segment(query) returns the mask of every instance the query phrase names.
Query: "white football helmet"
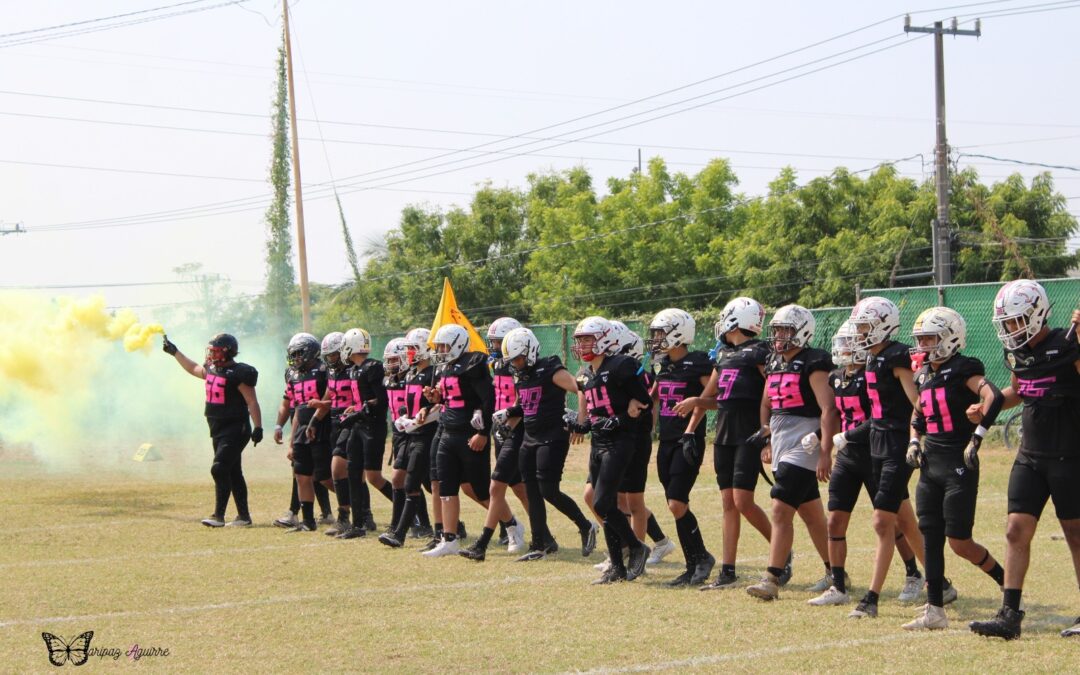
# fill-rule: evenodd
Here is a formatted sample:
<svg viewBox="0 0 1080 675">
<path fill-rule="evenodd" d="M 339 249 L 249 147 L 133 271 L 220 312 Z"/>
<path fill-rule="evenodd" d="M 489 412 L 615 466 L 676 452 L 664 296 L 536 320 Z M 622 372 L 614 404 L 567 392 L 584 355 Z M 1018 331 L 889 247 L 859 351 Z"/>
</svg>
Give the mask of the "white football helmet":
<svg viewBox="0 0 1080 675">
<path fill-rule="evenodd" d="M 804 307 L 794 304 L 790 304 L 780 308 L 773 316 L 769 323 L 769 339 L 770 345 L 774 351 L 781 352 L 791 349 L 809 347 L 815 331 L 816 321 L 812 313 Z M 790 336 L 779 337 L 776 332 L 780 327 L 794 330 Z"/>
<path fill-rule="evenodd" d="M 866 349 L 882 343 L 889 339 L 900 328 L 900 313 L 896 305 L 889 299 L 877 296 L 872 296 L 863 299 L 857 303 L 850 314 L 849 319 L 856 331 L 855 346 L 859 349 Z"/>
<path fill-rule="evenodd" d="M 752 298 L 744 297 L 737 297 L 727 303 L 721 312 L 718 320 L 714 325 L 714 333 L 716 341 L 722 341 L 724 335 L 734 329 L 741 329 L 756 336 L 762 332 L 765 315 L 765 311 L 762 305 Z"/>
<path fill-rule="evenodd" d="M 616 326 L 616 333 L 615 344 L 611 351 L 614 354 L 628 354 L 639 360 L 643 359 L 644 353 L 644 342 L 640 336 L 635 332 L 631 330 L 621 322 L 616 321 L 612 321 L 613 326 Z"/>
<path fill-rule="evenodd" d="M 354 328 L 345 332 L 342 347 L 340 351 L 342 358 L 347 360 L 354 354 L 365 355 L 371 352 L 371 340 L 367 331 L 361 328 Z"/>
<path fill-rule="evenodd" d="M 650 353 L 667 352 L 678 346 L 691 347 L 695 337 L 696 323 L 693 317 L 688 313 L 680 309 L 671 308 L 660 311 L 649 324 L 649 337 L 648 345 Z"/>
<path fill-rule="evenodd" d="M 503 340 L 506 334 L 515 329 L 521 327 L 520 322 L 513 318 L 509 317 L 501 317 L 492 322 L 487 331 L 487 337 L 489 349 L 494 356 L 498 351 L 493 345 L 493 341 L 498 340 Z"/>
<path fill-rule="evenodd" d="M 525 357 L 527 368 L 534 366 L 539 358 L 540 346 L 539 340 L 530 329 L 523 327 L 518 327 L 505 334 L 502 338 L 501 351 L 504 362 L 509 363 L 513 369 L 512 361 L 521 356 Z"/>
<path fill-rule="evenodd" d="M 430 338 L 430 331 L 425 328 L 415 328 L 408 331 L 404 338 L 407 355 L 411 351 L 411 356 L 406 356 L 409 360 L 410 366 L 422 361 L 431 361 L 431 352 L 428 342 Z"/>
<path fill-rule="evenodd" d="M 849 320 L 845 320 L 838 329 L 832 340 L 832 357 L 835 364 L 840 367 L 846 367 L 853 364 L 861 364 L 866 362 L 866 350 L 857 350 L 854 345 L 855 331 Z"/>
<path fill-rule="evenodd" d="M 591 360 L 593 356 L 602 355 L 608 352 L 616 343 L 615 329 L 610 321 L 600 316 L 591 316 L 579 321 L 572 336 L 576 339 L 580 337 L 590 336 L 594 337 L 595 341 L 590 352 L 584 354 L 581 349 L 576 343 L 572 349 L 574 355 L 584 360 Z"/>
<path fill-rule="evenodd" d="M 912 333 L 916 346 L 910 350 L 912 354 L 925 353 L 931 362 L 943 362 L 965 347 L 966 343 L 966 321 L 960 314 L 953 309 L 946 307 L 932 307 L 922 312 L 914 322 Z M 918 345 L 919 336 L 937 336 L 937 344 L 925 349 Z"/>
<path fill-rule="evenodd" d="M 468 331 L 462 326 L 450 323 L 440 327 L 432 340 L 435 350 L 432 361 L 437 365 L 445 365 L 451 363 L 461 356 L 468 349 L 470 338 Z M 446 345 L 446 350 L 440 350 L 439 345 Z"/>
<path fill-rule="evenodd" d="M 329 355 L 340 352 L 341 348 L 344 343 L 344 333 L 340 332 L 331 332 L 324 337 L 321 344 L 321 354 L 324 358 Z"/>
<path fill-rule="evenodd" d="M 396 374 L 406 367 L 406 343 L 404 338 L 393 338 L 385 345 L 383 353 L 383 363 L 385 372 L 392 375 Z"/>
<path fill-rule="evenodd" d="M 994 301 L 993 322 L 999 339 L 1007 350 L 1015 350 L 1026 344 L 1041 331 L 1050 315 L 1050 305 L 1044 288 L 1038 282 L 1022 279 L 1007 283 L 999 290 Z M 1011 331 L 1007 323 L 1015 324 Z"/>
</svg>

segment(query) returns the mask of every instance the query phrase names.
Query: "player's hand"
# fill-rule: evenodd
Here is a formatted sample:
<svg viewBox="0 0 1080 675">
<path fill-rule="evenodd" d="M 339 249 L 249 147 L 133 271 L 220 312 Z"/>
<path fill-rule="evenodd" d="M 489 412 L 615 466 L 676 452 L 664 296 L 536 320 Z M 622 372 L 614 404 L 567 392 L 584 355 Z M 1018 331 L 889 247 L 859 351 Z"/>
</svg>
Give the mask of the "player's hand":
<svg viewBox="0 0 1080 675">
<path fill-rule="evenodd" d="M 763 465 L 768 465 L 772 463 L 771 444 L 767 444 L 762 448 L 761 453 L 761 459 Z"/>
<path fill-rule="evenodd" d="M 441 396 L 437 388 L 428 386 L 423 388 L 423 395 L 429 402 L 433 403 L 437 403 L 441 402 Z"/>
<path fill-rule="evenodd" d="M 965 466 L 973 470 L 978 469 L 979 465 L 978 450 L 979 452 L 983 438 L 974 433 L 964 451 L 963 457 Z"/>
<path fill-rule="evenodd" d="M 471 420 L 470 418 L 470 423 L 473 428 L 478 431 L 484 429 L 484 424 L 481 409 L 474 410 Z"/>
<path fill-rule="evenodd" d="M 920 441 L 916 438 L 912 438 L 909 442 L 905 458 L 908 465 L 914 468 L 920 468 L 923 463 L 923 454 Z"/>
<path fill-rule="evenodd" d="M 750 449 L 760 451 L 770 443 L 770 435 L 766 427 L 763 427 L 746 439 L 745 443 Z"/>
<path fill-rule="evenodd" d="M 699 398 L 697 397 L 688 397 L 676 403 L 673 409 L 676 414 L 681 417 L 685 417 L 692 414 L 697 405 Z"/>
<path fill-rule="evenodd" d="M 628 404 L 627 414 L 632 418 L 637 418 L 644 409 L 648 408 L 648 406 L 635 399 L 631 399 Z"/>
<path fill-rule="evenodd" d="M 426 419 L 428 412 L 428 408 L 421 408 L 414 418 L 416 423 L 418 426 L 423 425 Z"/>
<path fill-rule="evenodd" d="M 274 438 L 275 443 L 279 445 L 283 444 L 283 429 L 279 426 L 275 428 L 273 439 Z"/>
<path fill-rule="evenodd" d="M 315 440 L 317 431 L 314 424 L 309 424 L 305 431 L 305 435 L 306 439 L 310 442 Z"/>
<path fill-rule="evenodd" d="M 475 452 L 482 452 L 485 448 L 489 438 L 485 435 L 479 433 L 474 435 L 469 439 L 468 444 L 470 449 Z"/>
<path fill-rule="evenodd" d="M 162 334 L 163 341 L 162 348 L 165 353 L 173 356 L 177 353 L 178 349 L 176 345 L 169 340 L 167 335 Z"/>
<path fill-rule="evenodd" d="M 581 443 L 584 439 L 584 434 L 576 432 L 571 432 L 569 441 L 573 445 L 577 445 Z"/>
<path fill-rule="evenodd" d="M 848 440 L 844 432 L 841 432 L 833 435 L 833 447 L 836 452 L 842 451 L 848 445 Z"/>
<path fill-rule="evenodd" d="M 250 436 L 253 446 L 257 446 L 264 438 L 264 432 L 262 427 L 255 427 L 252 431 Z"/>
<path fill-rule="evenodd" d="M 816 469 L 816 472 L 819 482 L 828 482 L 830 478 L 831 474 L 832 460 L 831 453 L 826 453 L 822 452 L 819 457 Z"/>
<path fill-rule="evenodd" d="M 683 435 L 679 442 L 680 449 L 684 460 L 690 465 L 695 467 L 700 466 L 703 459 L 703 454 L 704 450 L 703 443 L 699 443 L 698 438 L 696 434 L 689 433 Z"/>
<path fill-rule="evenodd" d="M 293 448 L 292 450 L 291 446 L 286 456 L 289 461 L 293 461 L 294 457 Z"/>
<path fill-rule="evenodd" d="M 492 415 L 492 420 L 493 426 L 498 426 L 505 425 L 509 417 L 509 410 L 504 408 L 505 409 L 496 410 Z"/>
<path fill-rule="evenodd" d="M 975 403 L 966 408 L 966 416 L 968 420 L 975 424 L 981 423 L 984 417 L 981 403 Z"/>
<path fill-rule="evenodd" d="M 820 439 L 816 433 L 812 432 L 807 434 L 801 439 L 800 443 L 803 450 L 806 454 L 812 454 L 821 448 Z"/>
</svg>

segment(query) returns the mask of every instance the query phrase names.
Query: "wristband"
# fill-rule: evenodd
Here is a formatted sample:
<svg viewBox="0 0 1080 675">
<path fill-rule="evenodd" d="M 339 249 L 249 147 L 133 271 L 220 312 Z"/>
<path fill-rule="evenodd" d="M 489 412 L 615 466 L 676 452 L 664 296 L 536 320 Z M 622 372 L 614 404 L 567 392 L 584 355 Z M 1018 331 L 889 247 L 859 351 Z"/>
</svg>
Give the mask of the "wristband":
<svg viewBox="0 0 1080 675">
<path fill-rule="evenodd" d="M 981 425 L 978 425 L 972 434 L 984 439 L 985 434 L 989 431 Z"/>
<path fill-rule="evenodd" d="M 275 432 L 282 432 L 284 427 L 282 426 L 284 425 L 277 424 L 279 425 L 275 425 Z"/>
</svg>

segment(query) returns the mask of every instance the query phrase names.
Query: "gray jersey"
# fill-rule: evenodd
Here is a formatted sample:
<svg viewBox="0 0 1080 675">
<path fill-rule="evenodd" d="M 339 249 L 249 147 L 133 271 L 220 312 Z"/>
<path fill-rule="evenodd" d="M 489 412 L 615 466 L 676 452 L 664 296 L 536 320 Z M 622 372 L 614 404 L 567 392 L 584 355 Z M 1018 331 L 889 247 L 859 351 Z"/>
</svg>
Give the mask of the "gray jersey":
<svg viewBox="0 0 1080 675">
<path fill-rule="evenodd" d="M 804 417 L 792 415 L 781 415 L 773 414 L 770 419 L 772 454 L 772 467 L 774 472 L 781 462 L 789 462 L 795 465 L 816 472 L 820 451 L 820 446 L 812 453 L 805 452 L 801 443 L 803 437 L 816 431 L 820 425 L 820 417 Z"/>
</svg>

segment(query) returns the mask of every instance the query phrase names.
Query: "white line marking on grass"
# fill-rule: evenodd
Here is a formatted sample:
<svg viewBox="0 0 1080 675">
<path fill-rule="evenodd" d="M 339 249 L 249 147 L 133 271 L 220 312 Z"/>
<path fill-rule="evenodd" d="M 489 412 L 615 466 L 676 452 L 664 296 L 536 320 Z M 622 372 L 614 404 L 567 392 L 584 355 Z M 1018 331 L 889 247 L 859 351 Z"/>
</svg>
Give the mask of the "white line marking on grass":
<svg viewBox="0 0 1080 675">
<path fill-rule="evenodd" d="M 293 595 L 209 604 L 165 607 L 141 610 L 131 610 L 72 616 L 0 620 L 0 628 L 29 624 L 34 625 L 67 622 L 80 622 L 92 620 L 205 612 L 255 606 L 329 600 L 345 597 L 359 597 L 369 595 L 387 593 L 408 597 L 409 593 L 435 592 L 489 588 L 494 585 L 514 585 L 526 583 L 555 582 L 581 580 L 589 576 L 584 574 L 553 576 L 521 577 L 509 576 L 499 579 L 441 584 L 364 588 L 326 594 Z"/>
<path fill-rule="evenodd" d="M 592 674 L 627 673 L 672 669 L 693 668 L 735 661 L 755 661 L 761 659 L 769 659 L 785 655 L 833 649 L 843 649 L 908 640 L 919 638 L 925 639 L 927 635 L 911 632 L 902 632 L 881 637 L 873 638 L 842 640 L 824 643 L 816 643 L 782 646 L 766 650 L 697 656 L 684 659 L 647 663 L 633 664 L 628 666 L 602 667 L 585 671 L 568 671 L 573 672 Z M 951 630 L 944 632 L 960 634 L 967 631 Z"/>
</svg>

